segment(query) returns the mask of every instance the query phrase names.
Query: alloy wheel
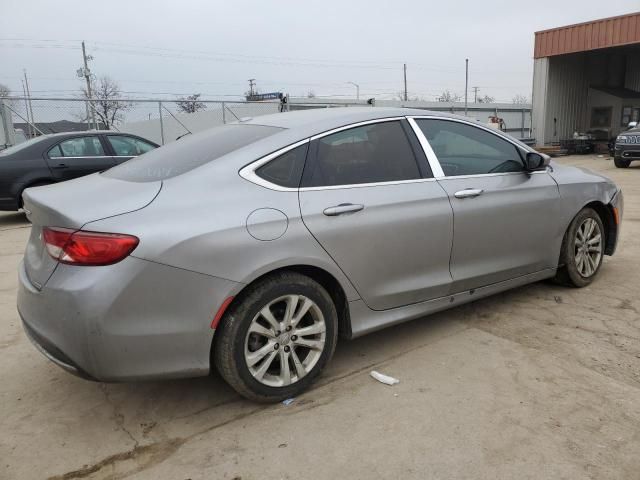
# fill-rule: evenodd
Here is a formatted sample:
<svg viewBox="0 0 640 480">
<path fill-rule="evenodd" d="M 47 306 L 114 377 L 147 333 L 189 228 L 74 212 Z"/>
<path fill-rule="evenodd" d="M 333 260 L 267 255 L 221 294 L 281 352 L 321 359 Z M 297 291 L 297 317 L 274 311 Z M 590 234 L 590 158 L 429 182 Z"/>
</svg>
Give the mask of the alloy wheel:
<svg viewBox="0 0 640 480">
<path fill-rule="evenodd" d="M 602 252 L 602 233 L 598 224 L 593 218 L 586 218 L 576 231 L 575 246 L 574 251 L 576 268 L 581 276 L 585 278 L 590 278 L 596 272 L 601 260 Z"/>
<path fill-rule="evenodd" d="M 297 382 L 310 372 L 319 360 L 325 347 L 326 335 L 325 319 L 319 306 L 306 296 L 294 294 L 276 298 L 260 309 L 253 319 L 246 335 L 244 351 L 245 362 L 251 374 L 258 382 L 271 387 L 283 387 Z"/>
</svg>

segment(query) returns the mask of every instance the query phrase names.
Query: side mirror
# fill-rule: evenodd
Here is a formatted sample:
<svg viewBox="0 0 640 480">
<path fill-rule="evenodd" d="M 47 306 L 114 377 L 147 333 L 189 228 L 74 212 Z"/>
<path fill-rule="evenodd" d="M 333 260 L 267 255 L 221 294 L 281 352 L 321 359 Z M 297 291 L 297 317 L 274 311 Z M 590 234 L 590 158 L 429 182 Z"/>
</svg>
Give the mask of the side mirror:
<svg viewBox="0 0 640 480">
<path fill-rule="evenodd" d="M 527 152 L 526 157 L 525 163 L 525 167 L 527 171 L 535 171 L 544 170 L 548 166 L 550 161 L 550 157 L 544 154 L 536 152 Z"/>
<path fill-rule="evenodd" d="M 632 129 L 637 127 L 638 126 L 638 122 L 633 121 L 628 124 L 628 129 Z"/>
</svg>

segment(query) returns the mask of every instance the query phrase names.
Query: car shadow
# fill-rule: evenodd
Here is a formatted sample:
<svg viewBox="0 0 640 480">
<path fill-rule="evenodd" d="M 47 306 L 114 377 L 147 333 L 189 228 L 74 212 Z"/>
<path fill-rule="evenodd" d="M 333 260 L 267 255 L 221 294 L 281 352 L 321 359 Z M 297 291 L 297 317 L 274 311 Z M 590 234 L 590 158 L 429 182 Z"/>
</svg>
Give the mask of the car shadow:
<svg viewBox="0 0 640 480">
<path fill-rule="evenodd" d="M 26 217 L 25 213 L 21 211 L 16 212 L 0 212 L 0 230 L 11 229 L 9 228 L 29 226 L 30 224 L 29 220 Z"/>
</svg>

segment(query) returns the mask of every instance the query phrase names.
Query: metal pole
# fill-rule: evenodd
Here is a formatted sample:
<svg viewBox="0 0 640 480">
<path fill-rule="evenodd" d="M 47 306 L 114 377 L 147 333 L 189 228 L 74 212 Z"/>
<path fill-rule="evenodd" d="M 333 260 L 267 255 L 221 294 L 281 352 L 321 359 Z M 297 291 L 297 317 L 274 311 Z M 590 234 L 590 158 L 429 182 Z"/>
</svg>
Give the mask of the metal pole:
<svg viewBox="0 0 640 480">
<path fill-rule="evenodd" d="M 356 87 L 356 92 L 357 100 L 359 100 L 359 85 L 354 82 L 349 81 L 347 83 L 352 85 Z"/>
<path fill-rule="evenodd" d="M 158 103 L 159 118 L 160 124 L 161 141 L 161 145 L 164 145 L 165 141 L 164 130 L 163 120 L 162 113 L 162 103 L 160 100 Z"/>
<path fill-rule="evenodd" d="M 407 66 L 405 62 L 403 66 L 404 80 L 404 101 L 407 101 L 408 99 L 407 86 Z"/>
<path fill-rule="evenodd" d="M 82 40 L 82 50 L 84 69 L 83 73 L 86 81 L 87 89 L 87 94 L 88 100 L 91 104 L 91 119 L 95 129 L 97 130 L 98 126 L 96 120 L 95 113 L 92 102 L 92 93 L 91 84 L 90 71 L 88 67 L 88 58 L 86 54 L 85 46 L 85 42 Z"/>
<path fill-rule="evenodd" d="M 222 102 L 222 116 L 223 124 L 226 124 L 226 109 L 225 102 Z"/>
<path fill-rule="evenodd" d="M 31 118 L 31 123 L 33 124 L 34 130 L 35 128 L 35 121 L 33 113 L 30 92 L 26 70 L 23 70 L 24 74 L 26 89 L 27 97 L 28 99 L 29 111 Z M 35 137 L 35 130 L 33 132 L 33 137 Z"/>
<path fill-rule="evenodd" d="M 521 138 L 524 138 L 525 122 L 525 110 L 523 107 L 522 111 L 521 122 Z"/>
<path fill-rule="evenodd" d="M 27 131 L 26 133 L 31 137 L 35 136 L 34 134 L 33 136 L 33 131 L 29 117 L 28 101 L 27 99 L 26 90 L 24 82 L 24 80 L 21 80 L 23 91 L 25 106 L 25 113 L 27 117 Z"/>
<path fill-rule="evenodd" d="M 465 58 L 465 116 L 467 116 L 468 100 L 468 66 L 469 60 Z"/>
</svg>

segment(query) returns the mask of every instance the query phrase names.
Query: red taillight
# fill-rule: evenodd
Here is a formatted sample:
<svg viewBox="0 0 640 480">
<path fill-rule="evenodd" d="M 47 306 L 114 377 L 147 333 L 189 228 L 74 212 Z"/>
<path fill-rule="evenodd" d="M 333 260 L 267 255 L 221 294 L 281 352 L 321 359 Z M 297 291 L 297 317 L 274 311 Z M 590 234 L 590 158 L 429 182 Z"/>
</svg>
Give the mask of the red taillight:
<svg viewBox="0 0 640 480">
<path fill-rule="evenodd" d="M 75 265 L 94 266 L 107 265 L 119 262 L 129 255 L 139 243 L 139 239 L 135 236 L 120 234 L 93 232 L 52 227 L 44 227 L 43 232 L 43 239 L 48 253 L 55 259 L 62 263 Z"/>
</svg>

